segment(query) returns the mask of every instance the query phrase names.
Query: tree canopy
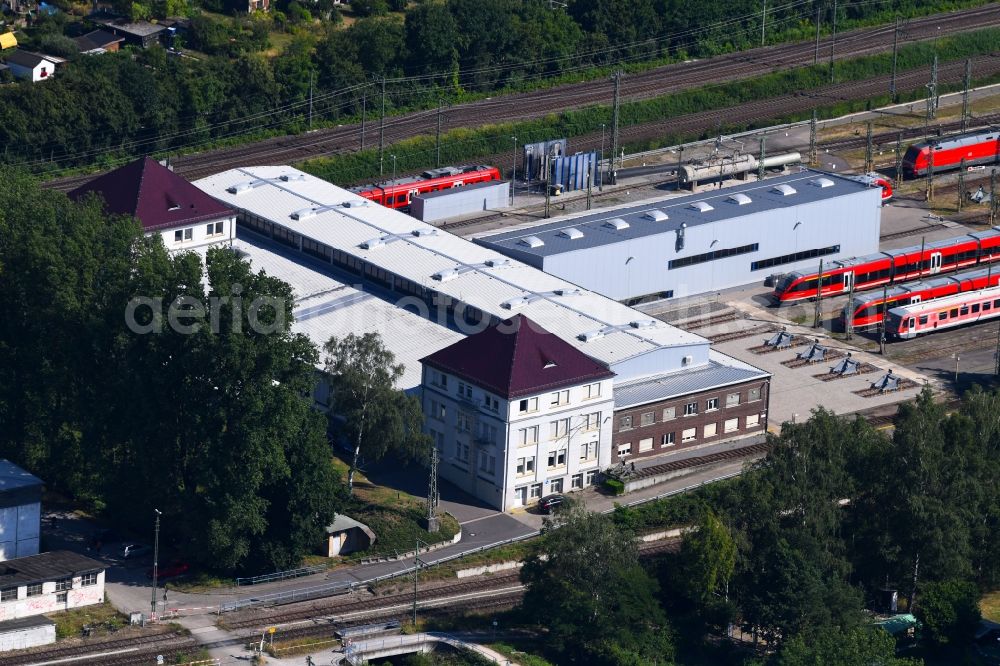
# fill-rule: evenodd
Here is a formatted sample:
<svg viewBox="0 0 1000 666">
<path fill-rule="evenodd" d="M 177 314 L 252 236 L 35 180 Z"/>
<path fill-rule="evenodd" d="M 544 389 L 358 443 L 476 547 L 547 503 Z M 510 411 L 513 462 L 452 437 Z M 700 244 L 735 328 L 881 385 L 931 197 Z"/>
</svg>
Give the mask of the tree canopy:
<svg viewBox="0 0 1000 666">
<path fill-rule="evenodd" d="M 168 255 L 159 237 L 145 238 L 135 220 L 103 215 L 99 199 L 73 204 L 62 194 L 40 189 L 28 176 L 0 167 L 0 305 L 7 312 L 0 320 L 0 454 L 37 473 L 50 487 L 75 496 L 114 523 L 146 534 L 155 508 L 163 512 L 163 538 L 184 547 L 184 556 L 221 570 L 287 568 L 318 545 L 342 498 L 342 484 L 332 465 L 325 435 L 326 419 L 312 409 L 309 399 L 319 354 L 306 338 L 290 333 L 292 297 L 289 285 L 257 272 L 228 249 L 209 250 L 206 270 L 196 254 Z"/>
</svg>

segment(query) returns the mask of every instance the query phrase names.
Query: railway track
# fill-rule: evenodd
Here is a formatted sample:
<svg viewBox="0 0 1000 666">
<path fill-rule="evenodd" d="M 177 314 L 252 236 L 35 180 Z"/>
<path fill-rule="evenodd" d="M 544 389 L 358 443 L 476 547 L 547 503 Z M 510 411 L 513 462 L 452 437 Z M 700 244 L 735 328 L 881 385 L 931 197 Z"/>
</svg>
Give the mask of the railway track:
<svg viewBox="0 0 1000 666">
<path fill-rule="evenodd" d="M 873 133 L 872 142 L 876 148 L 882 145 L 894 145 L 900 137 L 905 140 L 926 137 L 929 128 L 923 126 L 919 126 L 892 131 Z M 855 136 L 842 139 L 829 141 L 818 144 L 819 148 L 835 151 L 865 148 L 867 141 L 867 136 Z M 930 128 L 937 134 L 943 134 L 962 131 L 962 121 L 939 123 Z M 979 126 L 988 126 L 1000 123 L 1000 114 L 990 114 L 975 118 L 970 125 L 970 129 Z"/>
<path fill-rule="evenodd" d="M 72 663 L 92 663 L 111 664 L 150 663 L 149 656 L 159 654 L 177 654 L 196 646 L 196 639 L 175 632 L 153 636 L 133 636 L 129 638 L 106 641 L 78 643 L 71 646 L 36 651 L 17 655 L 5 654 L 2 662 L 4 666 L 17 666 L 53 662 L 71 657 L 82 657 L 91 652 L 95 653 L 94 657 Z M 103 654 L 128 649 L 130 652 L 112 656 L 97 656 Z"/>
<path fill-rule="evenodd" d="M 812 64 L 815 45 L 811 41 L 765 47 L 704 60 L 668 65 L 623 77 L 621 89 L 622 100 L 639 100 L 709 84 L 737 81 L 783 69 Z M 308 158 L 359 150 L 363 139 L 357 123 L 295 136 L 273 138 L 238 147 L 217 149 L 180 157 L 173 162 L 176 171 L 190 180 L 239 166 L 294 163 Z M 442 118 L 442 130 L 480 126 L 486 118 L 492 123 L 528 120 L 563 110 L 611 101 L 612 87 L 606 80 L 599 79 L 524 93 L 498 96 L 449 108 Z M 993 4 L 968 10 L 915 19 L 908 23 L 904 42 L 916 42 L 994 25 L 1000 22 L 1000 5 Z M 885 52 L 891 49 L 893 26 L 885 26 L 839 34 L 836 42 L 840 58 Z M 437 123 L 436 109 L 388 118 L 385 124 L 386 144 L 433 131 Z M 96 176 L 87 175 L 54 180 L 48 186 L 64 191 L 71 190 Z M 600 137 L 596 135 L 574 138 L 575 149 L 596 148 Z M 634 126 L 621 132 L 626 141 L 643 138 L 646 132 Z M 372 122 L 366 132 L 371 146 L 377 143 L 377 124 Z M 792 109 L 772 104 L 769 113 L 783 115 Z M 711 129 L 725 111 L 710 113 Z M 905 72 L 898 81 L 903 90 L 914 82 L 904 82 Z M 654 133 L 663 134 L 662 124 L 654 124 Z M 821 41 L 821 48 L 830 46 L 828 38 Z M 813 99 L 807 108 L 823 103 Z M 691 131 L 691 120 L 682 130 Z M 977 76 L 987 73 L 976 67 Z M 888 88 L 883 81 L 880 91 Z"/>
</svg>

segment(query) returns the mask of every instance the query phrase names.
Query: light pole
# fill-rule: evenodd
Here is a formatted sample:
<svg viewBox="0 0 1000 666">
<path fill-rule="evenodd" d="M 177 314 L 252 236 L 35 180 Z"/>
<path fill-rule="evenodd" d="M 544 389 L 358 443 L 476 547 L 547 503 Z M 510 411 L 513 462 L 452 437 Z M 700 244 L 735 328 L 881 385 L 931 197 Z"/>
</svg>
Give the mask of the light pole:
<svg viewBox="0 0 1000 666">
<path fill-rule="evenodd" d="M 392 160 L 392 181 L 395 181 L 396 169 L 396 157 L 393 153 L 390 156 Z"/>
<path fill-rule="evenodd" d="M 515 199 L 515 194 L 514 190 L 516 182 L 516 168 L 517 146 L 517 136 L 512 136 L 511 138 L 513 142 L 512 165 L 512 171 L 510 189 L 510 205 L 513 207 Z"/>
<path fill-rule="evenodd" d="M 162 514 L 160 510 L 153 508 L 156 515 L 154 530 L 154 553 L 152 581 L 151 600 L 151 619 L 155 619 L 156 615 L 156 607 L 157 603 L 156 598 L 158 570 L 158 547 L 160 524 L 160 517 Z"/>
<path fill-rule="evenodd" d="M 606 124 L 602 122 L 601 126 L 602 130 L 601 147 L 600 153 L 599 172 L 599 191 L 603 191 L 603 166 L 604 156 L 605 138 L 605 134 Z"/>
<path fill-rule="evenodd" d="M 956 363 L 955 366 L 955 374 L 954 381 L 957 386 L 959 375 L 959 371 L 960 355 L 956 353 L 955 356 Z"/>
</svg>

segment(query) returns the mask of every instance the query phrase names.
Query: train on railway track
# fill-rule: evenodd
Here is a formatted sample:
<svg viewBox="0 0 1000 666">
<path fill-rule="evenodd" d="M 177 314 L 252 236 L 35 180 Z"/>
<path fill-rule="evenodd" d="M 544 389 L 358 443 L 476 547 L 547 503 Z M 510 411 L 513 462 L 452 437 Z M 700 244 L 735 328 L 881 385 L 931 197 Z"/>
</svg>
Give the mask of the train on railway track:
<svg viewBox="0 0 1000 666">
<path fill-rule="evenodd" d="M 937 173 L 961 168 L 963 158 L 967 167 L 988 165 L 1000 163 L 1000 131 L 996 128 L 977 131 L 946 137 L 937 138 L 910 145 L 902 159 L 902 170 L 905 178 L 917 178 L 926 176 L 929 170 Z"/>
<path fill-rule="evenodd" d="M 1000 317 L 1000 287 L 991 287 L 986 289 L 960 294 L 929 302 L 897 307 L 889 310 L 886 322 L 886 337 L 902 340 L 914 338 L 921 335 Z"/>
<path fill-rule="evenodd" d="M 496 167 L 479 165 L 469 166 L 449 166 L 426 171 L 419 175 L 395 180 L 382 184 L 367 185 L 351 188 L 352 192 L 389 208 L 400 209 L 408 208 L 414 195 L 439 191 L 478 183 L 502 180 L 500 172 Z"/>
<path fill-rule="evenodd" d="M 820 276 L 818 272 L 793 272 L 779 278 L 775 284 L 773 298 L 778 305 L 824 296 L 844 294 L 897 284 L 980 265 L 987 265 L 1000 260 L 1000 226 L 988 230 L 900 249 L 883 251 L 860 257 L 831 261 Z"/>
<path fill-rule="evenodd" d="M 857 295 L 844 307 L 839 317 L 840 323 L 846 326 L 849 321 L 855 330 L 876 326 L 882 322 L 885 311 L 922 302 L 927 302 L 957 294 L 966 293 L 990 287 L 1000 286 L 1000 266 L 996 269 L 991 265 L 985 268 L 889 287 L 884 294 L 880 292 Z"/>
<path fill-rule="evenodd" d="M 876 172 L 870 172 L 865 174 L 850 176 L 846 177 L 850 179 L 862 183 L 871 187 L 880 187 L 882 192 L 882 203 L 884 204 L 893 198 L 893 192 L 892 181 L 888 177 Z"/>
</svg>

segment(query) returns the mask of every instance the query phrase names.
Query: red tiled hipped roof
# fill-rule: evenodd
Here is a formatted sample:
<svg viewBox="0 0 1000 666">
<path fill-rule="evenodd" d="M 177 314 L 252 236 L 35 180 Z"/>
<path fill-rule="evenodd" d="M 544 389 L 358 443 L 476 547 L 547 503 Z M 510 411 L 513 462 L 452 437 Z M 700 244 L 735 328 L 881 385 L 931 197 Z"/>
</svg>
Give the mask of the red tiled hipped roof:
<svg viewBox="0 0 1000 666">
<path fill-rule="evenodd" d="M 588 356 L 521 314 L 479 332 L 422 359 L 423 363 L 448 372 L 506 398 L 511 399 L 571 385 L 610 378 L 615 374 L 605 365 Z"/>
<path fill-rule="evenodd" d="M 101 195 L 105 203 L 105 210 L 110 213 L 134 216 L 147 232 L 227 217 L 234 215 L 233 211 L 152 158 L 145 157 L 103 175 L 71 192 L 68 196 L 77 200 L 91 192 Z"/>
</svg>

